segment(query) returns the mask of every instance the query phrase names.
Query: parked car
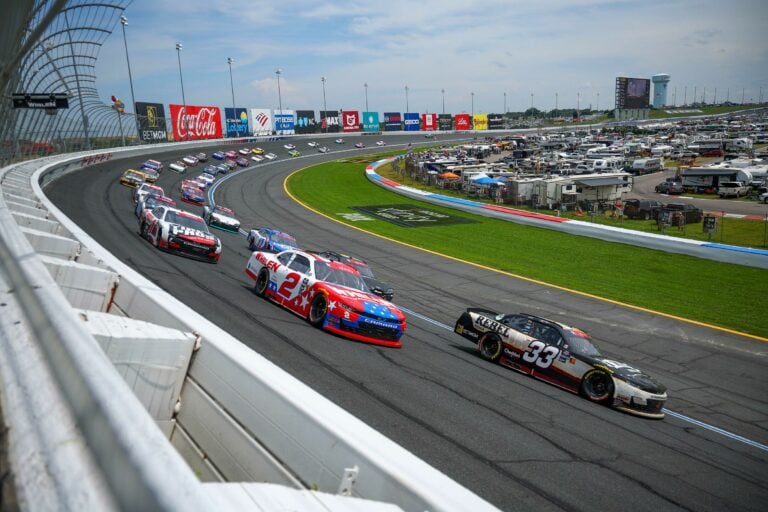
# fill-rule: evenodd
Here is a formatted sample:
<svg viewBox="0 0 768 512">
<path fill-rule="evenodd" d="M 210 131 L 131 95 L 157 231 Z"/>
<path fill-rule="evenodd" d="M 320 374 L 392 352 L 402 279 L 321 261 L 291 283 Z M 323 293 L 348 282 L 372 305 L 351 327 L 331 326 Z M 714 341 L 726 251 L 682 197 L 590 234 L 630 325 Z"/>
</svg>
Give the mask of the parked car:
<svg viewBox="0 0 768 512">
<path fill-rule="evenodd" d="M 730 181 L 728 182 L 721 182 L 718 187 L 717 193 L 720 198 L 733 197 L 739 197 L 748 195 L 750 192 L 750 187 L 739 181 Z"/>
<path fill-rule="evenodd" d="M 663 193 L 672 195 L 679 194 L 683 194 L 684 190 L 682 183 L 678 182 L 664 181 L 655 186 L 655 192 L 659 193 Z"/>
<path fill-rule="evenodd" d="M 703 216 L 703 211 L 700 209 L 689 203 L 670 203 L 657 211 L 657 218 L 667 219 L 666 223 L 674 226 L 676 225 L 680 225 L 681 220 L 686 224 L 702 222 Z"/>
<path fill-rule="evenodd" d="M 657 217 L 658 210 L 664 207 L 664 203 L 656 200 L 634 199 L 628 199 L 624 201 L 624 215 L 630 219 L 638 219 L 649 220 Z"/>
</svg>

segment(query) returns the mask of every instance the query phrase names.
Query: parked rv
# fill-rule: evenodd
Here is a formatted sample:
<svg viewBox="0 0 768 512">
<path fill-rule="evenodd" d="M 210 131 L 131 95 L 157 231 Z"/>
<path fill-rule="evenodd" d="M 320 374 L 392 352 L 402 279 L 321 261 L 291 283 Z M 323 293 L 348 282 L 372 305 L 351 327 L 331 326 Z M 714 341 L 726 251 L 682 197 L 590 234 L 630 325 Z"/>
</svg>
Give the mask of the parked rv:
<svg viewBox="0 0 768 512">
<path fill-rule="evenodd" d="M 660 158 L 648 158 L 646 159 L 637 159 L 632 162 L 631 173 L 639 175 L 648 174 L 662 170 L 662 162 Z"/>
</svg>

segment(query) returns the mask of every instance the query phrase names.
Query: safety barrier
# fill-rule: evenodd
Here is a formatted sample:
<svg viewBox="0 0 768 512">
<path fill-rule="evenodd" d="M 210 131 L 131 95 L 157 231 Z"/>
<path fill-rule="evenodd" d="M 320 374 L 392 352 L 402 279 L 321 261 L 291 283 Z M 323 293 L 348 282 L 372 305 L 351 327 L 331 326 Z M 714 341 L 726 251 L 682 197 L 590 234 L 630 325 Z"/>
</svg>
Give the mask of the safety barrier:
<svg viewBox="0 0 768 512">
<path fill-rule="evenodd" d="M 289 375 L 115 258 L 57 209 L 43 194 L 42 187 L 61 176 L 100 161 L 179 151 L 180 143 L 75 155 L 0 169 L 0 246 L 2 307 L 13 308 L 14 315 L 0 314 L 0 383 L 9 460 L 19 502 L 64 504 L 71 509 L 218 510 L 257 508 L 258 497 L 275 493 L 297 510 L 328 510 L 338 506 L 358 510 L 496 510 L 492 506 Z M 26 455 L 32 451 L 40 464 L 25 465 Z M 39 372 L 48 385 L 26 380 Z M 35 357 L 22 364 L 23 351 L 33 351 Z M 14 331 L 25 330 L 24 340 Z M 188 146 L 212 145 L 211 141 Z"/>
</svg>

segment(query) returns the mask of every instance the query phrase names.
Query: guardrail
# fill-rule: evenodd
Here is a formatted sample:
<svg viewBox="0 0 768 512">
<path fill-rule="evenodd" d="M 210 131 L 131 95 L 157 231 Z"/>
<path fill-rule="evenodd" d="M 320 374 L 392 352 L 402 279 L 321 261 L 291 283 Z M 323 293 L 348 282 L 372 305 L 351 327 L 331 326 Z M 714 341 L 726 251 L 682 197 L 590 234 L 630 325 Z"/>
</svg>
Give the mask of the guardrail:
<svg viewBox="0 0 768 512">
<path fill-rule="evenodd" d="M 112 256 L 56 208 L 42 193 L 42 187 L 59 177 L 93 163 L 180 150 L 180 143 L 75 155 L 0 169 L 0 254 L 3 307 L 15 312 L 0 315 L 2 405 L 8 432 L 4 439 L 18 500 L 51 508 L 171 510 L 256 509 L 258 496 L 277 492 L 284 501 L 301 510 L 328 510 L 339 506 L 357 510 L 496 510 L 492 506 L 289 375 Z M 24 464 L 30 451 L 39 464 Z M 240 482 L 235 492 L 233 484 L 218 485 L 214 482 Z M 24 363 L 24 351 L 35 355 Z M 187 145 L 212 145 L 215 140 Z"/>
<path fill-rule="evenodd" d="M 446 207 L 526 225 L 555 230 L 571 234 L 585 236 L 674 253 L 685 254 L 706 259 L 760 268 L 768 268 L 768 250 L 697 241 L 658 234 L 641 232 L 618 227 L 602 225 L 523 210 L 435 193 L 404 185 L 383 177 L 376 172 L 377 167 L 393 162 L 396 157 L 392 157 L 369 164 L 366 169 L 366 176 L 371 182 L 396 193 L 415 199 Z"/>
</svg>

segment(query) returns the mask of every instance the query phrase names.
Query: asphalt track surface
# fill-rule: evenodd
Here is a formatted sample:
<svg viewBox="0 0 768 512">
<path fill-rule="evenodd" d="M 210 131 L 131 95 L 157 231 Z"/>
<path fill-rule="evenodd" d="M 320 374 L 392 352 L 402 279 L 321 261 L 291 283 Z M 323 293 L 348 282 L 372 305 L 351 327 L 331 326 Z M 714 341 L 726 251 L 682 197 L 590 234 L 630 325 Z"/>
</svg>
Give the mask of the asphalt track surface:
<svg viewBox="0 0 768 512">
<path fill-rule="evenodd" d="M 368 259 L 380 278 L 395 285 L 395 303 L 410 311 L 403 349 L 391 349 L 353 342 L 312 328 L 306 321 L 255 295 L 243 268 L 249 254 L 244 237 L 217 231 L 225 248 L 218 266 L 160 252 L 138 236 L 129 190 L 117 184 L 120 173 L 140 161 L 112 161 L 66 176 L 48 187 L 46 193 L 62 210 L 116 256 L 231 333 L 235 337 L 446 474 L 503 510 L 765 511 L 768 503 L 768 343 L 519 279 L 378 238 L 327 219 L 302 207 L 285 194 L 282 181 L 296 168 L 342 156 L 341 152 L 290 160 L 278 141 L 261 145 L 281 156 L 277 162 L 258 165 L 218 186 L 215 202 L 234 208 L 245 227 L 272 226 L 293 233 L 304 247 L 348 251 Z M 449 330 L 467 306 L 483 306 L 505 312 L 524 311 L 575 325 L 591 333 L 604 354 L 652 374 L 669 387 L 668 416 L 662 421 L 643 419 L 605 407 L 480 359 L 473 345 Z M 178 199 L 180 175 L 165 171 L 158 183 Z M 456 242 L 483 244 L 483 234 Z M 387 137 L 390 148 L 407 137 Z M 305 155 L 311 150 L 296 143 Z"/>
</svg>

